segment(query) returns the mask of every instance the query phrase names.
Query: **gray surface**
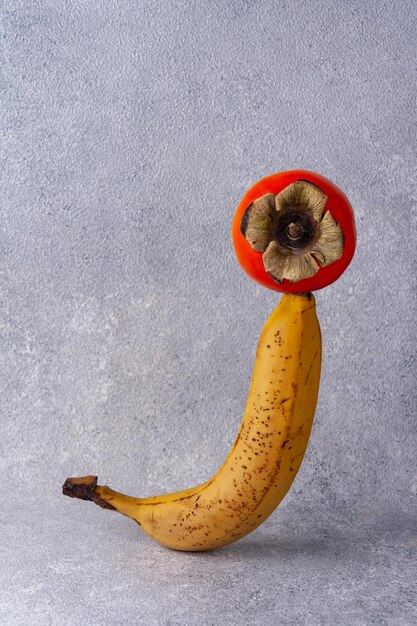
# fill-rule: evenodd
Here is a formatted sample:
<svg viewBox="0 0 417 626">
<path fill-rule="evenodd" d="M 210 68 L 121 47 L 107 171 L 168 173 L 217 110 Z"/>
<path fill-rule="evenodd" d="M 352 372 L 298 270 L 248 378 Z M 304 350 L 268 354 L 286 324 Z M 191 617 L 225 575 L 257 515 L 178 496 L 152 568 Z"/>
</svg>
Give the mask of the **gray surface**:
<svg viewBox="0 0 417 626">
<path fill-rule="evenodd" d="M 415 377 L 416 289 L 415 56 L 416 27 L 414 2 L 169 2 L 27 2 L 2 2 L 1 43 L 1 306 L 0 395 L 2 422 L 0 461 L 2 501 L 0 622 L 9 624 L 411 624 L 417 621 L 413 589 L 417 572 Z M 59 495 L 65 477 L 92 472 L 114 487 L 140 496 L 183 487 L 208 478 L 223 460 L 235 436 L 246 399 L 257 337 L 278 296 L 252 283 L 237 266 L 229 239 L 233 211 L 246 189 L 264 174 L 295 167 L 317 170 L 341 186 L 350 197 L 357 216 L 358 251 L 348 273 L 317 296 L 324 341 L 324 371 L 314 431 L 304 464 L 288 497 L 266 524 L 241 542 L 209 555 L 171 553 L 148 540 L 129 520 Z"/>
</svg>

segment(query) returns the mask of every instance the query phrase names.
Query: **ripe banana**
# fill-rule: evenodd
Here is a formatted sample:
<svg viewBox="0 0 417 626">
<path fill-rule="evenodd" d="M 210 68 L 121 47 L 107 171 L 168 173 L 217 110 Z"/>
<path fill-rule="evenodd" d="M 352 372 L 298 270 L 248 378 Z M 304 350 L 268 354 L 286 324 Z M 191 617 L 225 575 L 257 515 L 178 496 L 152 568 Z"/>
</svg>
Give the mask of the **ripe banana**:
<svg viewBox="0 0 417 626">
<path fill-rule="evenodd" d="M 238 435 L 228 457 L 214 476 L 206 482 L 190 489 L 148 498 L 136 498 L 119 493 L 106 486 L 98 486 L 94 476 L 67 479 L 62 489 L 65 495 L 93 501 L 104 508 L 115 510 L 135 520 L 147 534 L 160 543 L 172 549 L 188 551 L 205 551 L 232 543 L 254 530 L 274 511 L 288 491 L 299 469 L 309 440 L 319 388 L 321 361 L 321 337 L 313 294 L 285 294 L 268 320 L 261 335 L 256 355 L 252 382 L 246 408 Z"/>
</svg>

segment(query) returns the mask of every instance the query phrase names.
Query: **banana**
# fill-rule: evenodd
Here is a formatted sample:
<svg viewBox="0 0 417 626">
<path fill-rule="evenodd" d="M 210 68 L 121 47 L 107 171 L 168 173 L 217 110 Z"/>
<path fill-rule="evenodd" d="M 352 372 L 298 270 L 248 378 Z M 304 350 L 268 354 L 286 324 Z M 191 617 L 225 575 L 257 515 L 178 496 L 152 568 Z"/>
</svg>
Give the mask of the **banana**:
<svg viewBox="0 0 417 626">
<path fill-rule="evenodd" d="M 246 408 L 236 440 L 222 466 L 210 480 L 193 488 L 148 498 L 136 498 L 122 494 L 107 487 L 97 485 L 97 477 L 91 476 L 67 479 L 63 487 L 64 495 L 93 501 L 103 507 L 114 510 L 135 520 L 148 535 L 163 545 L 173 549 L 187 551 L 205 551 L 227 545 L 245 536 L 265 521 L 286 495 L 300 467 L 309 439 L 318 395 L 321 364 L 321 335 L 315 307 L 315 300 L 313 294 L 286 294 L 267 321 L 261 335 L 256 355 L 252 381 Z"/>
</svg>

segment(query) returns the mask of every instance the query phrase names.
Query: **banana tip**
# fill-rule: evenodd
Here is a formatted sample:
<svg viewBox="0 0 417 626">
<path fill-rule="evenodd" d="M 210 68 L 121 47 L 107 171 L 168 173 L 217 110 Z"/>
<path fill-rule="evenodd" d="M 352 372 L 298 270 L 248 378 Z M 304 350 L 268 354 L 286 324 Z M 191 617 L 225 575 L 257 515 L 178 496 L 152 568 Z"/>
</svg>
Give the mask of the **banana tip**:
<svg viewBox="0 0 417 626">
<path fill-rule="evenodd" d="M 97 476 L 90 475 L 88 476 L 67 478 L 64 483 L 62 489 L 63 495 L 88 501 L 92 501 L 103 508 L 114 510 L 116 508 L 102 498 L 95 490 L 97 486 Z"/>
</svg>

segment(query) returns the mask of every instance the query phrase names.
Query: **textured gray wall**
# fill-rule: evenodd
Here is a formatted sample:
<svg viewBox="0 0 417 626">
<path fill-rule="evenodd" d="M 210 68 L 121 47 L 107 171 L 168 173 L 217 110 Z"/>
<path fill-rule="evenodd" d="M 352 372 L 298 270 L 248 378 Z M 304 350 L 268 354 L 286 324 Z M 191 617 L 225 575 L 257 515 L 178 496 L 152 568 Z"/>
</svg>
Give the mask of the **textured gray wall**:
<svg viewBox="0 0 417 626">
<path fill-rule="evenodd" d="M 45 1 L 4 1 L 1 10 L 1 331 L 0 370 L 2 427 L 0 465 L 6 507 L 2 506 L 3 558 L 9 561 L 0 615 L 8 623 L 217 623 L 341 623 L 410 623 L 417 614 L 410 598 L 411 564 L 417 549 L 416 510 L 416 226 L 415 7 L 413 2 L 300 1 L 290 2 L 231 0 L 225 2 Z M 316 294 L 324 341 L 323 377 L 313 436 L 301 472 L 282 507 L 257 533 L 221 553 L 223 561 L 170 553 L 153 545 L 125 520 L 59 495 L 65 476 L 97 472 L 101 481 L 138 496 L 187 486 L 207 478 L 223 460 L 235 436 L 246 401 L 257 340 L 263 324 L 277 302 L 277 294 L 254 284 L 236 264 L 230 238 L 231 219 L 243 194 L 257 179 L 276 171 L 298 167 L 318 171 L 342 187 L 354 205 L 359 243 L 353 264 L 338 282 Z M 346 557 L 343 547 L 354 543 L 364 547 Z M 343 555 L 341 569 L 331 569 L 338 554 Z M 388 550 L 399 536 L 402 547 Z"/>
</svg>

